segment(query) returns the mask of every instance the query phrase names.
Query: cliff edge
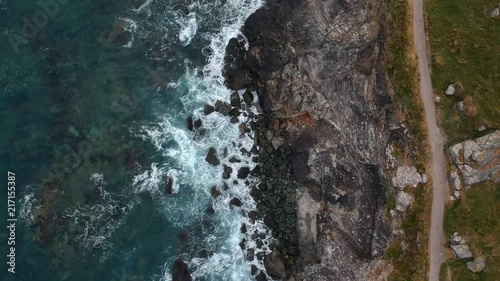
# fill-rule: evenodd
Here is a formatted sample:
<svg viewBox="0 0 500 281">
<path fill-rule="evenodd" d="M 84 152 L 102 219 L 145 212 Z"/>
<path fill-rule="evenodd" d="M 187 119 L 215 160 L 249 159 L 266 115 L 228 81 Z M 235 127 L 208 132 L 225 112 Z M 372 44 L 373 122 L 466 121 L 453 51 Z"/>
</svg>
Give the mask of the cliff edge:
<svg viewBox="0 0 500 281">
<path fill-rule="evenodd" d="M 391 103 L 383 62 L 384 42 L 384 2 L 380 0 L 342 0 L 322 1 L 318 0 L 298 1 L 269 0 L 265 6 L 248 18 L 242 31 L 246 38 L 233 38 L 227 47 L 225 73 L 227 86 L 233 89 L 250 88 L 258 92 L 263 114 L 257 127 L 256 141 L 259 145 L 259 165 L 262 182 L 256 189 L 262 195 L 257 198 L 260 215 L 272 229 L 277 239 L 275 250 L 282 253 L 286 273 L 274 272 L 272 262 L 266 262 L 267 271 L 272 277 L 290 280 L 366 280 L 368 268 L 385 252 L 391 233 L 388 220 L 384 216 L 387 188 L 382 173 L 388 141 L 387 110 Z"/>
</svg>

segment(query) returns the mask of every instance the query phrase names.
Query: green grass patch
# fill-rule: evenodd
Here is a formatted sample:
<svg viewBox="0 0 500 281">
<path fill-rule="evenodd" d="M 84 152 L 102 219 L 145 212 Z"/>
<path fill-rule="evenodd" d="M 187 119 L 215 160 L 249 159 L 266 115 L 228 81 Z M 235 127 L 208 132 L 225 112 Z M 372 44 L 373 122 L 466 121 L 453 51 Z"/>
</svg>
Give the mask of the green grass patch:
<svg viewBox="0 0 500 281">
<path fill-rule="evenodd" d="M 413 38 L 411 32 L 411 17 L 409 1 L 405 0 L 391 0 L 387 2 L 389 13 L 387 20 L 386 70 L 394 93 L 394 103 L 392 112 L 396 120 L 406 123 L 413 137 L 407 147 L 394 147 L 394 157 L 411 161 L 419 170 L 424 171 L 428 157 L 424 146 L 426 137 L 426 131 L 424 119 L 424 113 L 418 93 L 418 78 L 417 67 L 412 48 Z M 426 224 L 430 195 L 426 189 L 421 187 L 410 191 L 415 199 L 411 207 L 407 210 L 401 226 L 405 234 L 403 239 L 392 241 L 384 256 L 395 267 L 388 280 L 408 280 L 415 281 L 428 279 L 426 275 L 428 262 L 428 230 Z M 388 194 L 388 200 L 386 208 L 387 212 L 395 207 L 396 203 L 394 191 Z"/>
<path fill-rule="evenodd" d="M 384 256 L 385 259 L 390 261 L 394 268 L 394 270 L 389 277 L 389 280 L 406 280 L 411 281 L 422 280 L 426 280 L 427 276 L 427 265 L 428 253 L 427 249 L 428 243 L 427 230 L 425 222 L 427 210 L 426 198 L 430 198 L 428 192 L 425 188 L 420 187 L 409 192 L 414 196 L 415 201 L 407 211 L 401 227 L 405 233 L 404 238 L 392 241 Z M 402 242 L 406 245 L 406 249 L 401 248 Z"/>
<path fill-rule="evenodd" d="M 424 0 L 432 58 L 432 76 L 434 93 L 442 97 L 439 107 L 442 114 L 441 125 L 447 135 L 449 142 L 454 143 L 479 136 L 477 129 L 480 125 L 485 125 L 492 130 L 500 128 L 500 18 L 490 18 L 490 12 L 499 5 L 498 0 Z M 462 101 L 466 96 L 470 96 L 477 111 L 477 116 L 468 116 L 458 110 L 457 102 Z M 458 96 L 448 97 L 443 94 L 448 85 L 459 81 L 463 84 L 463 93 Z"/>
<path fill-rule="evenodd" d="M 386 69 L 394 91 L 395 104 L 393 112 L 397 119 L 398 115 L 404 120 L 410 128 L 416 128 L 412 132 L 417 139 L 425 139 L 425 131 L 420 130 L 424 121 L 424 116 L 417 89 L 418 81 L 417 68 L 414 60 L 411 55 L 412 51 L 411 47 L 413 43 L 412 35 L 407 27 L 411 28 L 410 22 L 412 16 L 410 12 L 409 2 L 406 0 L 388 0 L 388 8 L 390 12 L 388 16 L 387 36 Z"/>
<path fill-rule="evenodd" d="M 471 250 L 475 256 L 480 255 L 486 257 L 486 268 L 484 272 L 475 274 L 467 270 L 465 262 L 453 260 L 446 261 L 446 269 L 450 270 L 454 281 L 464 280 L 477 280 L 494 281 L 499 280 L 500 270 L 500 185 L 492 183 L 485 183 L 476 185 L 463 193 L 461 199 L 449 204 L 446 209 L 444 223 L 445 232 L 448 237 L 456 231 L 462 236 L 466 237 Z"/>
</svg>

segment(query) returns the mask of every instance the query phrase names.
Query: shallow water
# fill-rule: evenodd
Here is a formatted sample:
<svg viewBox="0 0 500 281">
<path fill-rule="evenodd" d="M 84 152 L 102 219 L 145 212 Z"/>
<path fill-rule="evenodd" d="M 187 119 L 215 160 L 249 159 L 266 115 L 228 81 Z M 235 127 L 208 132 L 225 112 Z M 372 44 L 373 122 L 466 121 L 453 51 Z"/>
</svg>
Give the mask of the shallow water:
<svg viewBox="0 0 500 281">
<path fill-rule="evenodd" d="M 241 149 L 251 150 L 253 143 L 251 132 L 243 136 L 230 118 L 219 113 L 203 115 L 203 106 L 221 100 L 229 102 L 230 91 L 223 86 L 222 67 L 225 47 L 230 39 L 238 35 L 244 20 L 263 3 L 259 0 L 194 1 L 190 2 L 149 0 L 143 3 L 133 0 L 106 0 L 61 1 L 45 10 L 34 2 L 0 1 L 2 39 L 0 43 L 2 53 L 0 109 L 3 130 L 0 138 L 1 170 L 16 172 L 18 222 L 16 233 L 16 273 L 1 272 L 2 280 L 170 280 L 172 263 L 179 257 L 187 261 L 196 280 L 251 280 L 250 263 L 262 269 L 260 260 L 247 261 L 238 243 L 244 238 L 250 248 L 256 245 L 246 235 L 261 233 L 271 236 L 261 221 L 252 223 L 242 214 L 256 208 L 247 187 L 258 182 L 258 178 L 237 179 L 236 173 L 240 167 L 255 167 L 250 156 L 242 155 Z M 232 164 L 233 172 L 230 179 L 222 179 L 222 165 L 212 166 L 204 160 L 210 147 L 216 148 L 221 164 L 228 164 L 229 157 L 238 156 L 242 162 Z M 190 116 L 201 121 L 204 132 L 187 130 L 186 119 Z M 249 121 L 253 106 L 244 107 L 245 114 L 239 116 L 240 122 Z M 167 178 L 172 180 L 173 196 L 165 193 Z M 229 202 L 236 196 L 243 202 L 241 207 L 231 207 Z M 214 200 L 210 194 L 215 185 L 223 194 Z M 247 224 L 247 234 L 240 232 L 241 223 Z M 25 18 L 34 24 L 30 34 Z M 2 242 L 1 253 L 7 253 L 6 244 Z M 41 13 L 49 14 L 45 21 Z"/>
</svg>

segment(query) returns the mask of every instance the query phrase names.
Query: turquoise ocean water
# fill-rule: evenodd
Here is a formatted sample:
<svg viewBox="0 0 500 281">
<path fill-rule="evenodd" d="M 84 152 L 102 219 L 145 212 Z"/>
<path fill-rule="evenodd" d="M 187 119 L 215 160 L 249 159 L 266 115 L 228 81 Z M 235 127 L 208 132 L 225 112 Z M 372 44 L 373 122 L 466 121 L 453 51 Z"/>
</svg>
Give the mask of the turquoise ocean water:
<svg viewBox="0 0 500 281">
<path fill-rule="evenodd" d="M 203 115 L 203 104 L 214 104 L 218 100 L 229 101 L 230 91 L 223 86 L 222 67 L 225 47 L 231 37 L 236 37 L 246 18 L 263 4 L 260 0 L 57 0 L 0 0 L 0 85 L 0 117 L 2 128 L 0 139 L 0 170 L 7 185 L 7 171 L 16 173 L 16 274 L 7 272 L 7 229 L 0 230 L 1 280 L 115 280 L 170 280 L 172 263 L 179 257 L 187 261 L 196 280 L 251 280 L 250 264 L 263 268 L 260 260 L 247 261 L 239 245 L 243 238 L 251 248 L 253 242 L 246 236 L 256 233 L 270 233 L 261 222 L 252 223 L 242 214 L 256 208 L 247 187 L 259 180 L 251 177 L 244 182 L 233 176 L 227 180 L 222 179 L 222 165 L 213 167 L 204 160 L 209 148 L 216 147 L 222 163 L 236 154 L 242 162 L 233 164 L 233 169 L 243 166 L 255 167 L 253 160 L 240 154 L 241 149 L 251 150 L 253 143 L 250 134 L 242 137 L 237 125 L 218 113 Z M 7 220 L 7 189 L 0 194 L 2 221 Z M 190 116 L 201 121 L 201 129 L 188 130 L 185 120 Z M 242 200 L 242 208 L 231 207 L 229 201 L 236 196 Z M 210 194 L 215 185 L 223 194 L 214 200 Z M 239 230 L 242 222 L 249 226 L 246 235 Z M 171 183 L 172 195 L 166 195 L 167 182 Z M 249 120 L 245 113 L 239 117 L 241 122 Z M 248 106 L 246 112 L 255 112 L 255 107 Z"/>
</svg>

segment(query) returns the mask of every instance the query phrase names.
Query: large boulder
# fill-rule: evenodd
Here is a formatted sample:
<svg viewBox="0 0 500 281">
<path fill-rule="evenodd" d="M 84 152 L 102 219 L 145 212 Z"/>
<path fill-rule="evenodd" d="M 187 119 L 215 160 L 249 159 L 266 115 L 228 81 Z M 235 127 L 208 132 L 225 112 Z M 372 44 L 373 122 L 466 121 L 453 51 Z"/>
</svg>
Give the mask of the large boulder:
<svg viewBox="0 0 500 281">
<path fill-rule="evenodd" d="M 472 253 L 469 248 L 468 245 L 450 245 L 450 248 L 452 252 L 456 259 L 463 260 L 470 259 L 473 257 Z"/>
<path fill-rule="evenodd" d="M 416 187 L 419 184 L 423 182 L 423 177 L 419 174 L 414 166 L 402 166 L 397 168 L 396 175 L 392 179 L 393 185 L 397 188 L 402 189 L 408 186 Z"/>
<path fill-rule="evenodd" d="M 189 269 L 186 263 L 185 263 L 181 260 L 177 260 L 174 264 L 172 276 L 172 281 L 191 281 L 193 280 L 189 271 Z"/>
<path fill-rule="evenodd" d="M 467 140 L 463 142 L 453 145 L 448 149 L 448 153 L 452 161 L 458 169 L 465 185 L 468 186 L 481 182 L 491 180 L 495 182 L 500 182 L 500 130 L 497 131 L 476 139 Z"/>
<path fill-rule="evenodd" d="M 467 262 L 467 268 L 471 271 L 475 273 L 477 273 L 483 271 L 485 267 L 485 262 L 484 258 L 480 257 L 476 257 L 472 262 Z"/>
<path fill-rule="evenodd" d="M 277 250 L 273 250 L 272 252 L 265 257 L 264 262 L 267 274 L 274 279 L 285 279 L 286 277 L 286 272 L 284 262 L 280 252 Z"/>
</svg>

